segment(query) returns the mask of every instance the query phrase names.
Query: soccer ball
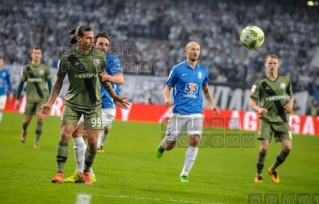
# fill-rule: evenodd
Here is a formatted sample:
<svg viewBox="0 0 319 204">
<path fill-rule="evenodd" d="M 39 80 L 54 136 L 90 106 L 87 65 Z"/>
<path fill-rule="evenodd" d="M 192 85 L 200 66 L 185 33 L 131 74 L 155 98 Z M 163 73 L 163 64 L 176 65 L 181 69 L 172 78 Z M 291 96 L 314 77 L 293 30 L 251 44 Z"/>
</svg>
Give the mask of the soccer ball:
<svg viewBox="0 0 319 204">
<path fill-rule="evenodd" d="M 240 40 L 243 45 L 247 48 L 251 50 L 254 50 L 260 47 L 263 43 L 265 38 L 262 29 L 256 26 L 249 26 L 245 28 L 244 28 L 241 33 L 240 36 Z"/>
</svg>

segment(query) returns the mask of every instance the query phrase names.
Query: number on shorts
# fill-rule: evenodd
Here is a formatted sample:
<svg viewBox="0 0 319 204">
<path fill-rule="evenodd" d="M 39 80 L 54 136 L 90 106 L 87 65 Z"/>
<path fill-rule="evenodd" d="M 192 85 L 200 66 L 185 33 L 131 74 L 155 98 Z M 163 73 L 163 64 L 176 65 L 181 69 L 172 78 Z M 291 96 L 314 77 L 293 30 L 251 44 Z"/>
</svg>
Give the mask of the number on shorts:
<svg viewBox="0 0 319 204">
<path fill-rule="evenodd" d="M 95 126 L 101 127 L 101 119 L 99 118 L 92 118 L 91 121 L 92 127 L 97 127 Z"/>
<path fill-rule="evenodd" d="M 288 135 L 289 139 L 293 140 L 292 139 L 292 132 L 290 131 L 288 131 Z"/>
</svg>

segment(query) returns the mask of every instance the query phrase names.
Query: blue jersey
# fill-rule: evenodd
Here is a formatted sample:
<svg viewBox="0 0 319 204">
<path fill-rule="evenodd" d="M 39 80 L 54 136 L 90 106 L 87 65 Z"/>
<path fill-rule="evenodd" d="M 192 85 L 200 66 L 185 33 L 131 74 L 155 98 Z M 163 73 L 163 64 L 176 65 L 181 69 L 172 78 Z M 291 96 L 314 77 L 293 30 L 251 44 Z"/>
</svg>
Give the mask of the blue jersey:
<svg viewBox="0 0 319 204">
<path fill-rule="evenodd" d="M 122 65 L 120 61 L 117 57 L 110 55 L 106 55 L 106 59 L 107 63 L 106 68 L 105 70 L 108 75 L 112 75 L 112 76 L 116 73 L 123 73 Z M 114 105 L 113 99 L 110 95 L 105 89 L 101 83 L 102 104 L 102 108 L 115 108 L 115 103 Z M 113 83 L 111 83 L 113 88 L 119 96 L 120 86 Z"/>
<path fill-rule="evenodd" d="M 168 79 L 166 83 L 168 86 L 173 87 L 173 91 L 174 103 L 172 111 L 173 113 L 186 114 L 194 114 L 201 113 L 202 115 L 203 110 L 202 91 L 202 87 L 208 85 L 208 70 L 203 66 L 197 63 L 195 68 L 193 70 L 185 60 L 181 63 L 173 67 L 171 71 Z"/>
<path fill-rule="evenodd" d="M 0 96 L 7 95 L 7 92 L 8 90 L 11 95 L 13 92 L 12 85 L 9 71 L 8 70 L 3 68 L 3 69 L 0 70 Z"/>
</svg>

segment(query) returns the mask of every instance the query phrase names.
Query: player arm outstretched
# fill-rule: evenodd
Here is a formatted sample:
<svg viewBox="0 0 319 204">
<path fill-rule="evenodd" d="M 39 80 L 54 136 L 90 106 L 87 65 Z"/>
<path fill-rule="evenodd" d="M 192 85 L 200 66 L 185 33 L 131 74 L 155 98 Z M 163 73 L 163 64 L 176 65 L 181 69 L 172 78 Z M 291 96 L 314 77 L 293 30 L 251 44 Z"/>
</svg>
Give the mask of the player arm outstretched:
<svg viewBox="0 0 319 204">
<path fill-rule="evenodd" d="M 63 76 L 58 75 L 58 76 L 53 86 L 48 100 L 46 104 L 45 104 L 40 107 L 41 111 L 39 113 L 39 118 L 41 119 L 45 119 L 50 113 L 53 105 L 61 90 L 63 85 L 63 81 L 65 77 L 65 75 Z"/>
<path fill-rule="evenodd" d="M 112 85 L 108 82 L 102 82 L 101 80 L 101 83 L 105 89 L 110 95 L 113 99 L 115 103 L 123 109 L 128 109 L 130 105 L 127 101 L 124 100 L 128 97 L 122 97 L 118 96 L 112 87 Z"/>
<path fill-rule="evenodd" d="M 101 82 L 111 82 L 115 84 L 122 85 L 124 83 L 124 79 L 123 74 L 119 73 L 115 73 L 112 77 L 112 75 L 109 75 L 104 71 L 99 74 L 101 78 Z"/>
<path fill-rule="evenodd" d="M 208 85 L 204 85 L 202 90 L 203 90 L 204 95 L 206 99 L 209 103 L 211 107 L 215 114 L 219 115 L 220 114 L 220 110 L 216 105 L 214 101 Z"/>
</svg>

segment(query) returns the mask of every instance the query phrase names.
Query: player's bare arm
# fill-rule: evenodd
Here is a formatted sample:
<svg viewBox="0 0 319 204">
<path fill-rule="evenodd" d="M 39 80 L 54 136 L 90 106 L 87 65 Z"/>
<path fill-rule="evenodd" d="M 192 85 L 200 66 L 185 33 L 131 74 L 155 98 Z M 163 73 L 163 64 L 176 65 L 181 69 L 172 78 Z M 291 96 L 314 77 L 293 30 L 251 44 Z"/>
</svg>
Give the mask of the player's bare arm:
<svg viewBox="0 0 319 204">
<path fill-rule="evenodd" d="M 210 89 L 209 91 L 209 87 L 207 84 L 205 87 L 204 85 L 202 89 L 204 94 L 204 95 L 206 99 L 209 103 L 215 114 L 219 115 L 220 114 L 220 110 L 219 109 L 216 105 L 211 94 Z"/>
<path fill-rule="evenodd" d="M 41 111 L 39 113 L 39 118 L 43 120 L 44 119 L 50 114 L 52 107 L 62 88 L 63 84 L 64 76 L 58 76 L 52 88 L 51 93 L 48 100 L 46 104 L 45 104 L 40 107 Z"/>
<path fill-rule="evenodd" d="M 47 104 L 53 105 L 61 90 L 62 89 L 64 77 L 58 76 L 52 88 L 50 96 L 48 100 Z"/>
<path fill-rule="evenodd" d="M 286 113 L 290 113 L 292 111 L 294 102 L 294 95 L 292 94 L 290 95 L 289 96 L 289 102 L 286 104 L 285 104 L 283 108 L 284 108 Z"/>
<path fill-rule="evenodd" d="M 122 85 L 124 83 L 124 79 L 123 74 L 119 73 L 115 73 L 114 76 L 110 75 L 109 75 L 104 71 L 102 72 L 100 72 L 99 75 L 101 79 L 102 82 L 111 82 L 115 84 Z"/>
<path fill-rule="evenodd" d="M 109 82 L 101 82 L 101 83 L 103 86 L 113 99 L 115 103 L 123 109 L 128 109 L 130 105 L 127 101 L 124 100 L 128 97 L 121 97 L 117 95 Z"/>
<path fill-rule="evenodd" d="M 173 105 L 173 102 L 170 98 L 170 91 L 171 87 L 167 85 L 166 85 L 163 91 L 164 103 L 166 107 L 169 107 Z"/>
<path fill-rule="evenodd" d="M 251 99 L 250 100 L 249 105 L 251 109 L 255 111 L 260 115 L 262 115 L 267 114 L 268 110 L 264 108 L 259 107 L 256 102 L 255 100 Z"/>
</svg>

